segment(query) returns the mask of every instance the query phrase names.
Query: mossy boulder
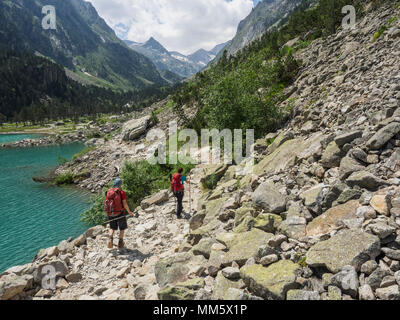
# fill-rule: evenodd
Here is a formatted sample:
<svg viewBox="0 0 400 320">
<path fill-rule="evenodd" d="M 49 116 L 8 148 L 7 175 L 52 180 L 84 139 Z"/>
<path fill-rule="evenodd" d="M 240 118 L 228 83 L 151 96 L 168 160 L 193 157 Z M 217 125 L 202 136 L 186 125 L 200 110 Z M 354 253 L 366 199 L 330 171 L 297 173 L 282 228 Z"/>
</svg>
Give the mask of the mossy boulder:
<svg viewBox="0 0 400 320">
<path fill-rule="evenodd" d="M 193 256 L 191 253 L 180 253 L 170 257 L 159 260 L 155 266 L 155 274 L 157 283 L 159 284 L 161 288 L 167 286 L 168 284 L 181 282 L 186 281 L 189 270 L 187 265 Z"/>
<path fill-rule="evenodd" d="M 275 174 L 286 169 L 295 163 L 296 160 L 307 159 L 311 156 L 320 152 L 321 146 L 321 141 L 325 138 L 322 133 L 318 132 L 307 138 L 308 139 L 299 138 L 286 141 L 254 167 L 253 173 L 259 176 L 266 175 Z"/>
<path fill-rule="evenodd" d="M 313 246 L 306 254 L 306 263 L 311 267 L 326 267 L 331 273 L 337 273 L 341 271 L 344 266 L 353 266 L 357 272 L 360 271 L 362 264 L 370 260 L 374 260 L 380 253 L 380 241 L 378 237 L 357 229 L 352 230 L 345 230 L 337 234 L 330 239 L 325 241 L 322 241 Z"/>
<path fill-rule="evenodd" d="M 256 256 L 258 249 L 261 245 L 267 244 L 268 240 L 273 237 L 273 234 L 267 233 L 259 229 L 253 229 L 247 232 L 237 234 L 231 243 L 229 243 L 229 251 L 227 255 L 227 259 L 229 263 L 235 262 L 240 265 L 244 265 L 247 260 L 251 258 Z"/>
<path fill-rule="evenodd" d="M 220 211 L 224 204 L 229 198 L 230 197 L 225 197 L 218 199 L 209 201 L 206 205 L 205 213 L 205 217 L 203 221 L 203 224 L 207 224 L 211 222 L 217 218 L 220 212 Z"/>
<path fill-rule="evenodd" d="M 188 236 L 188 242 L 193 246 L 197 245 L 203 238 L 209 238 L 214 236 L 215 230 L 217 230 L 222 224 L 219 220 L 215 219 L 210 222 L 211 223 L 205 224 L 199 228 L 190 232 Z"/>
<path fill-rule="evenodd" d="M 167 286 L 159 291 L 157 294 L 159 300 L 171 301 L 182 300 L 194 300 L 195 295 L 194 291 L 188 288 L 179 286 Z"/>
<path fill-rule="evenodd" d="M 242 206 L 242 207 L 236 210 L 235 212 L 234 225 L 237 226 L 241 223 L 246 216 L 256 217 L 255 216 L 256 211 L 253 207 L 247 206 Z"/>
<path fill-rule="evenodd" d="M 254 226 L 255 224 L 255 219 L 252 217 L 248 215 L 249 216 L 246 216 L 238 226 L 234 228 L 233 232 L 236 233 L 241 233 L 250 231 Z"/>
<path fill-rule="evenodd" d="M 255 222 L 254 227 L 270 233 L 275 233 L 276 231 L 279 227 L 282 222 L 282 218 L 280 216 L 273 214 L 260 214 L 255 220 Z"/>
<path fill-rule="evenodd" d="M 260 265 L 252 265 L 241 267 L 241 277 L 251 292 L 258 296 L 262 297 L 269 300 L 282 300 L 286 299 L 286 293 L 290 290 L 299 288 L 300 285 L 296 282 L 297 278 L 301 272 L 301 268 L 299 265 L 287 260 L 282 260 L 275 263 L 266 268 Z"/>
<path fill-rule="evenodd" d="M 230 295 L 228 293 L 229 289 L 232 288 L 236 289 L 240 289 L 244 287 L 244 283 L 242 280 L 234 281 L 228 279 L 224 277 L 221 271 L 217 274 L 215 281 L 215 285 L 212 297 L 213 300 L 226 300 L 230 299 Z"/>
<path fill-rule="evenodd" d="M 211 248 L 214 243 L 217 241 L 211 238 L 206 238 L 201 240 L 200 241 L 200 242 L 192 248 L 192 251 L 194 255 L 201 255 L 208 259 L 209 259 L 211 251 Z"/>
</svg>

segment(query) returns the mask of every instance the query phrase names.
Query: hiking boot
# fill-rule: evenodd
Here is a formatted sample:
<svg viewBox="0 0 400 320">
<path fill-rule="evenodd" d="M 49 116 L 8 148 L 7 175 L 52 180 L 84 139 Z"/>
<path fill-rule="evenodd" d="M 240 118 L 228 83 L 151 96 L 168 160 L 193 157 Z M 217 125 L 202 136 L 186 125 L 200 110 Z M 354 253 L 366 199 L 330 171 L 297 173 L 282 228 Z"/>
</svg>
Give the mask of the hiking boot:
<svg viewBox="0 0 400 320">
<path fill-rule="evenodd" d="M 123 249 L 125 246 L 125 242 L 121 239 L 120 238 L 118 245 L 118 249 Z"/>
<path fill-rule="evenodd" d="M 113 249 L 113 240 L 111 237 L 108 242 L 108 249 Z"/>
</svg>

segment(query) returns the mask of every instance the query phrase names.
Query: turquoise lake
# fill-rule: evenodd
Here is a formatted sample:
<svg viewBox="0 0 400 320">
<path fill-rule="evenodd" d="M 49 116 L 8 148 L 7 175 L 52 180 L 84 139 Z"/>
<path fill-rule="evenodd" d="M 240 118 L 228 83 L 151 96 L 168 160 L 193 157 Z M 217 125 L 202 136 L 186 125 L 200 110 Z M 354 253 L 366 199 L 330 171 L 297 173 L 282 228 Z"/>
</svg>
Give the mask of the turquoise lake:
<svg viewBox="0 0 400 320">
<path fill-rule="evenodd" d="M 70 160 L 73 155 L 84 149 L 84 143 L 74 143 L 66 145 L 46 147 L 35 147 L 11 149 L 0 148 L 0 201 L 1 205 L 0 214 L 0 273 L 13 266 L 31 262 L 38 250 L 56 245 L 61 241 L 73 237 L 77 237 L 88 228 L 79 221 L 80 214 L 90 207 L 91 195 L 79 189 L 72 187 L 56 187 L 45 184 L 35 183 L 31 178 L 35 176 L 44 176 L 58 165 L 59 156 Z M 34 137 L 33 135 L 0 135 L 0 144 Z"/>
</svg>

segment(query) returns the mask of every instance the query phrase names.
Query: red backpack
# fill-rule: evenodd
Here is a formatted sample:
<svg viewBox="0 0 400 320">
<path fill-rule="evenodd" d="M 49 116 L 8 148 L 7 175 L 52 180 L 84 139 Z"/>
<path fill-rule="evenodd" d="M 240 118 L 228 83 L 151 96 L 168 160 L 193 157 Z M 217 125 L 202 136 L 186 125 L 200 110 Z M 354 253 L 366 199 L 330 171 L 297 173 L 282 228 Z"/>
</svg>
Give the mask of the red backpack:
<svg viewBox="0 0 400 320">
<path fill-rule="evenodd" d="M 116 215 L 121 214 L 123 210 L 123 206 L 121 194 L 119 189 L 117 188 L 112 188 L 107 191 L 106 196 L 104 203 L 104 209 L 107 213 L 108 216 Z"/>
<path fill-rule="evenodd" d="M 174 175 L 171 182 L 171 188 L 174 193 L 179 192 L 177 191 L 182 191 L 184 190 L 183 186 L 181 182 L 182 178 L 182 175 L 177 173 L 177 174 Z"/>
</svg>

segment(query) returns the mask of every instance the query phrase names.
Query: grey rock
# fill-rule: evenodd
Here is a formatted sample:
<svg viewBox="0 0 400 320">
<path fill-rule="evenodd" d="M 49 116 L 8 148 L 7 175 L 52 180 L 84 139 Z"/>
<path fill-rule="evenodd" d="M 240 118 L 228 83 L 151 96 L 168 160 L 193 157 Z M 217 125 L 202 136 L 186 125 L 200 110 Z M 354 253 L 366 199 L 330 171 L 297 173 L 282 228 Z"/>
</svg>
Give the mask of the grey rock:
<svg viewBox="0 0 400 320">
<path fill-rule="evenodd" d="M 136 139 L 145 133 L 149 125 L 150 117 L 151 116 L 147 116 L 139 119 L 134 119 L 125 123 L 123 126 L 122 131 L 123 140 L 125 141 L 134 140 Z"/>
<path fill-rule="evenodd" d="M 341 147 L 348 143 L 350 143 L 356 139 L 362 137 L 362 131 L 355 131 L 347 133 L 346 133 L 336 137 L 334 141 L 335 141 L 338 146 Z"/>
<path fill-rule="evenodd" d="M 325 168 L 331 168 L 338 167 L 342 158 L 345 154 L 344 153 L 334 141 L 327 146 L 327 147 L 322 156 L 321 163 L 321 165 Z"/>
<path fill-rule="evenodd" d="M 240 279 L 240 270 L 237 268 L 229 267 L 222 269 L 222 275 L 223 273 L 224 277 L 230 280 L 235 280 Z"/>
<path fill-rule="evenodd" d="M 400 261 L 400 250 L 396 250 L 388 248 L 382 248 L 382 251 L 386 256 L 387 257 L 393 260 Z"/>
<path fill-rule="evenodd" d="M 356 297 L 358 293 L 359 282 L 358 275 L 354 267 L 352 266 L 344 266 L 341 271 L 334 276 L 332 278 L 332 284 L 333 284 L 340 288 L 343 292 L 352 296 L 352 297 Z"/>
<path fill-rule="evenodd" d="M 371 274 L 378 268 L 378 264 L 373 260 L 372 260 L 365 262 L 361 267 L 361 272 L 364 273 L 369 276 Z"/>
<path fill-rule="evenodd" d="M 394 136 L 400 132 L 400 123 L 395 122 L 389 124 L 383 128 L 378 131 L 367 143 L 367 147 L 371 149 L 372 150 L 378 150 L 380 149 L 390 141 Z"/>
<path fill-rule="evenodd" d="M 386 271 L 379 267 L 366 279 L 366 284 L 370 285 L 372 289 L 376 290 L 376 289 L 380 287 L 381 283 L 386 276 L 389 275 L 388 271 Z"/>
<path fill-rule="evenodd" d="M 277 190 L 272 182 L 265 182 L 258 187 L 252 196 L 252 200 L 255 206 L 262 208 L 269 213 L 273 213 L 280 214 L 286 210 L 286 196 L 283 195 Z"/>
<path fill-rule="evenodd" d="M 372 300 L 376 300 L 376 298 L 372 289 L 368 284 L 364 284 L 366 285 L 362 285 L 359 289 L 359 299 L 362 300 L 367 301 Z"/>
<path fill-rule="evenodd" d="M 359 171 L 361 172 L 356 172 L 351 175 L 346 181 L 351 187 L 358 186 L 362 188 L 364 188 L 368 190 L 372 190 L 372 191 L 377 189 L 381 186 L 386 184 L 383 180 L 366 171 Z"/>
<path fill-rule="evenodd" d="M 319 267 L 323 266 L 328 268 L 331 272 L 336 273 L 340 272 L 344 266 L 351 265 L 358 271 L 360 270 L 362 264 L 369 260 L 374 260 L 380 253 L 380 242 L 378 237 L 372 235 L 359 230 L 344 230 L 326 241 L 322 241 L 313 246 L 306 254 L 307 264 L 312 267 Z"/>
<path fill-rule="evenodd" d="M 386 288 L 381 288 L 376 290 L 376 295 L 379 299 L 384 300 L 400 300 L 400 290 L 398 285 L 394 285 Z"/>
</svg>

